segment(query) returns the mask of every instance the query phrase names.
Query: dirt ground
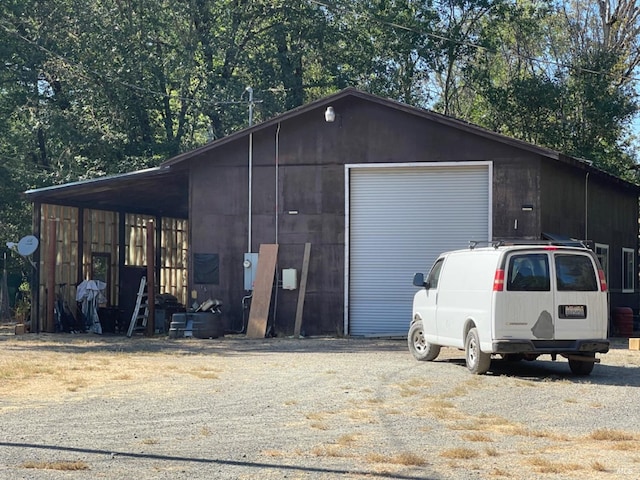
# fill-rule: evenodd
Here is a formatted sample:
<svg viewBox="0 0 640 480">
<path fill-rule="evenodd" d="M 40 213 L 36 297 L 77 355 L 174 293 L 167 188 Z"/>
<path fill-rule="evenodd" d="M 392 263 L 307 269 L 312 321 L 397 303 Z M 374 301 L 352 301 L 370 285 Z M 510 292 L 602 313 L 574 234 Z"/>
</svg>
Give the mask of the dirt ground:
<svg viewBox="0 0 640 480">
<path fill-rule="evenodd" d="M 14 336 L 7 325 L 0 332 L 0 479 L 122 479 L 292 479 L 377 478 L 422 479 L 596 479 L 640 478 L 640 434 L 637 421 L 640 416 L 640 352 L 627 350 L 628 340 L 620 339 L 588 378 L 572 377 L 566 361 L 507 362 L 495 359 L 487 376 L 472 376 L 465 367 L 462 352 L 445 348 L 435 362 L 417 362 L 409 355 L 405 340 L 315 338 L 250 340 L 239 334 L 211 340 L 56 334 Z"/>
</svg>

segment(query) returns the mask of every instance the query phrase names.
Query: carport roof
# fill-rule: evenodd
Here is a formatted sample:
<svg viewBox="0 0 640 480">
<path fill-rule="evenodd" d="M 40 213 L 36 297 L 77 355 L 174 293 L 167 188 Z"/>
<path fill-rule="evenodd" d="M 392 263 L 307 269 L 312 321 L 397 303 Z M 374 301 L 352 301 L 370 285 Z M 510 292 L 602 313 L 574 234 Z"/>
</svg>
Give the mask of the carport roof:
<svg viewBox="0 0 640 480">
<path fill-rule="evenodd" d="M 162 166 L 121 174 L 25 191 L 25 195 L 31 202 L 131 213 L 178 218 L 188 218 L 188 173 L 185 169 Z"/>
</svg>

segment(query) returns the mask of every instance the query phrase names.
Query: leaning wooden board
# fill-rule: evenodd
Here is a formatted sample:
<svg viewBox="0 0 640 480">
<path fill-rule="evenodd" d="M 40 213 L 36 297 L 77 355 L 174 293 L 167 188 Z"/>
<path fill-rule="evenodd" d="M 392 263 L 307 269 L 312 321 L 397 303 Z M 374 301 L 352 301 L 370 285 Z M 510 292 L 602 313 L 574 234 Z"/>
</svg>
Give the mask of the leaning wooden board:
<svg viewBox="0 0 640 480">
<path fill-rule="evenodd" d="M 254 285 L 253 296 L 251 303 L 246 335 L 250 338 L 264 338 L 266 333 L 267 323 L 274 280 L 278 249 L 278 244 L 262 244 L 259 250 L 258 263 Z"/>
</svg>

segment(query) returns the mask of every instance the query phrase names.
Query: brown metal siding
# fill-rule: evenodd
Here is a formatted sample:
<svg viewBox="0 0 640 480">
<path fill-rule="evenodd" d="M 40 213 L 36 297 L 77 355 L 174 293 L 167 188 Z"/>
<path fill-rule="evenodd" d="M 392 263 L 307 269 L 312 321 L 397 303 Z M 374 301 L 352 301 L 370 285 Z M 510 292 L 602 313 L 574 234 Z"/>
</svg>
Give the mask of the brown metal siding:
<svg viewBox="0 0 640 480">
<path fill-rule="evenodd" d="M 638 240 L 637 223 L 633 219 L 638 218 L 638 203 L 634 193 L 621 186 L 617 188 L 592 173 L 546 161 L 542 171 L 541 191 L 542 231 L 564 234 L 579 239 L 584 239 L 609 246 L 609 285 L 611 306 L 627 306 L 638 308 L 637 294 L 622 294 L 622 248 L 630 248 L 637 251 Z M 638 290 L 637 277 L 634 290 Z M 636 271 L 638 264 L 638 259 L 636 254 Z"/>
<path fill-rule="evenodd" d="M 304 242 L 312 242 L 309 275 L 302 330 L 308 335 L 343 333 L 345 214 L 344 163 L 401 163 L 421 161 L 495 161 L 494 195 L 505 200 L 501 210 L 494 207 L 494 222 L 502 219 L 504 208 L 520 212 L 522 202 L 528 202 L 537 189 L 537 166 L 534 154 L 382 106 L 352 99 L 344 99 L 333 105 L 339 117 L 333 124 L 326 124 L 320 110 L 306 113 L 282 124 L 279 131 L 277 125 L 255 132 L 253 140 L 252 252 L 258 252 L 260 243 L 274 243 L 276 239 L 276 166 L 277 162 L 279 272 L 284 268 L 301 269 Z M 192 253 L 218 253 L 220 257 L 220 285 L 195 285 L 200 302 L 210 295 L 222 299 L 229 329 L 239 328 L 243 317 L 243 254 L 247 251 L 248 195 L 248 141 L 246 137 L 238 141 L 226 144 L 191 161 L 191 205 Z M 279 290 L 274 301 L 276 312 L 276 331 L 281 334 L 292 334 L 298 293 Z M 521 230 L 533 235 L 538 223 L 521 221 Z M 523 193 L 523 177 L 527 179 L 527 194 Z M 499 232 L 509 232 L 504 224 Z M 514 192 L 523 196 L 513 199 Z"/>
</svg>

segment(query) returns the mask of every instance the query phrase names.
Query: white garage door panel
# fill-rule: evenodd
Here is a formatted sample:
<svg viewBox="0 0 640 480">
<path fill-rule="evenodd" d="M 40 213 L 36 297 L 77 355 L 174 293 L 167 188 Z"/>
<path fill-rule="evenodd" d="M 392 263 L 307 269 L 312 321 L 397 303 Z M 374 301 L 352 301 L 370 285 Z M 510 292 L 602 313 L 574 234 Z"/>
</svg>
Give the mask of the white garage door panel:
<svg viewBox="0 0 640 480">
<path fill-rule="evenodd" d="M 489 235 L 490 189 L 489 164 L 483 163 L 474 165 L 462 164 L 458 166 L 426 166 L 363 168 L 351 167 L 349 177 L 349 274 L 348 311 L 349 333 L 353 335 L 403 335 L 407 332 L 411 316 L 412 297 L 416 290 L 411 283 L 415 271 L 427 271 L 439 253 L 449 249 L 467 247 L 469 240 L 487 240 Z"/>
</svg>

